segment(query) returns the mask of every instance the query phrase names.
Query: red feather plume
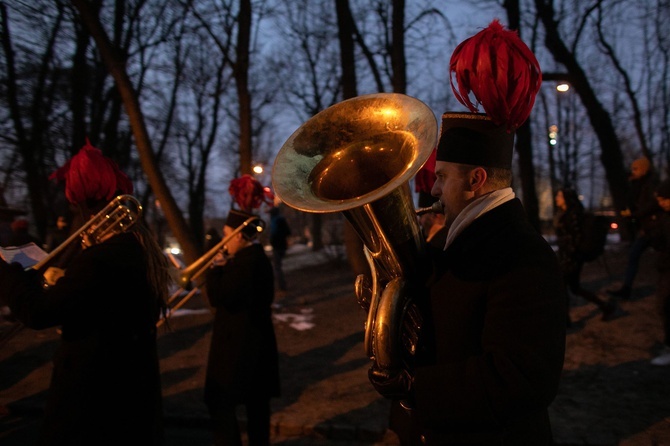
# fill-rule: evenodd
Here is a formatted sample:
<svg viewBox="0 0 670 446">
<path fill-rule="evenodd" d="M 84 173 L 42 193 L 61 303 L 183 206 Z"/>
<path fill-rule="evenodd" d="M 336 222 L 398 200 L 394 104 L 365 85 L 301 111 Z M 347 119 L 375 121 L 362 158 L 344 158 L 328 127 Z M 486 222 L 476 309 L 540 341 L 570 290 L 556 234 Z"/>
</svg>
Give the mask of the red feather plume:
<svg viewBox="0 0 670 446">
<path fill-rule="evenodd" d="M 110 201 L 117 193 L 128 194 L 133 192 L 132 183 L 113 160 L 103 155 L 101 150 L 93 146 L 87 138 L 84 146 L 61 167 L 49 176 L 49 180 L 65 181 L 65 195 L 69 202 L 76 204 L 88 200 L 103 201 Z"/>
<path fill-rule="evenodd" d="M 435 180 L 436 150 L 433 150 L 427 161 L 417 173 L 415 176 L 415 192 L 430 194 Z"/>
<path fill-rule="evenodd" d="M 229 192 L 235 202 L 243 212 L 251 213 L 252 209 L 259 208 L 264 202 L 270 205 L 273 205 L 274 195 L 269 187 L 263 187 L 259 181 L 249 174 L 246 174 L 238 178 L 232 180 L 229 187 Z"/>
<path fill-rule="evenodd" d="M 459 44 L 452 55 L 450 62 L 450 83 L 456 98 L 472 112 L 478 112 L 477 104 L 481 104 L 486 114 L 498 125 L 505 125 L 509 131 L 513 131 L 525 122 L 530 114 L 542 81 L 542 76 L 539 64 L 535 56 L 520 38 L 516 32 L 505 29 L 496 18 L 488 27 Z M 470 99 L 471 91 L 476 101 Z"/>
</svg>

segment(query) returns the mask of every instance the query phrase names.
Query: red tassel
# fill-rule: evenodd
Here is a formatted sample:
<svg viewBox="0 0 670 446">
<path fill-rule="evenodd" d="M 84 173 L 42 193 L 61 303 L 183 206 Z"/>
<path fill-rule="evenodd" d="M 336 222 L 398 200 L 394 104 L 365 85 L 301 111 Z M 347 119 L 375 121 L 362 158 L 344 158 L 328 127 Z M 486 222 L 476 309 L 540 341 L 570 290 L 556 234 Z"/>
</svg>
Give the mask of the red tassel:
<svg viewBox="0 0 670 446">
<path fill-rule="evenodd" d="M 268 187 L 264 188 L 252 175 L 246 174 L 238 178 L 232 180 L 229 187 L 229 192 L 235 202 L 243 212 L 251 213 L 252 209 L 259 208 L 264 202 L 273 205 L 274 195 Z"/>
<path fill-rule="evenodd" d="M 49 180 L 65 181 L 65 196 L 72 203 L 81 203 L 89 199 L 97 201 L 110 201 L 117 193 L 128 194 L 133 193 L 133 187 L 131 182 L 114 161 L 103 155 L 101 150 L 91 145 L 90 141 L 86 138 L 86 144 L 64 165 L 49 176 Z"/>
<path fill-rule="evenodd" d="M 513 131 L 525 122 L 530 114 L 542 81 L 542 76 L 539 63 L 532 52 L 518 36 L 516 32 L 505 29 L 496 18 L 488 27 L 459 44 L 452 55 L 450 62 L 450 83 L 456 98 L 472 112 L 478 112 L 478 103 L 496 125 L 505 125 L 509 131 Z M 470 97 L 471 92 L 474 96 L 474 102 Z"/>
<path fill-rule="evenodd" d="M 427 161 L 417 173 L 415 176 L 415 192 L 430 194 L 435 180 L 435 174 L 436 152 L 434 149 Z"/>
</svg>

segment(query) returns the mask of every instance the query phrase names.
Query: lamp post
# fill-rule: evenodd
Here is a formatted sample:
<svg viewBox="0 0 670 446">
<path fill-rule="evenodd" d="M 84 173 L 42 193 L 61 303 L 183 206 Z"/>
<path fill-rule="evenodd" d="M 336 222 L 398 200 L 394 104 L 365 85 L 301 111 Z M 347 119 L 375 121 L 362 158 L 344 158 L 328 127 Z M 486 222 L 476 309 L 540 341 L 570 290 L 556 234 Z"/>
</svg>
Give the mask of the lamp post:
<svg viewBox="0 0 670 446">
<path fill-rule="evenodd" d="M 569 108 L 565 117 L 563 112 L 565 95 L 569 92 L 570 86 L 567 82 L 561 82 L 556 85 L 557 99 L 557 125 L 552 126 L 555 138 L 553 143 L 549 142 L 558 149 L 559 160 L 563 162 L 560 168 L 561 182 L 565 185 L 569 184 L 573 187 L 576 187 L 576 179 L 571 174 L 571 170 L 574 164 L 570 151 L 570 143 L 568 123 L 569 117 Z M 559 130 L 561 135 L 561 145 L 558 144 L 558 138 Z"/>
</svg>

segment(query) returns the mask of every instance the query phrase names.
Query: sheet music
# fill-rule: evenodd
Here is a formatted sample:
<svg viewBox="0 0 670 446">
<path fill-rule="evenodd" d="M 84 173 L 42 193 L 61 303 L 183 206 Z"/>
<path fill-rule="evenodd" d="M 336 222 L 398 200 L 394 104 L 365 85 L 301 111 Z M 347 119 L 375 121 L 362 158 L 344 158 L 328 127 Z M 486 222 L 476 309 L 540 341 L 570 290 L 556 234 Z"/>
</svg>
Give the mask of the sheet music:
<svg viewBox="0 0 670 446">
<path fill-rule="evenodd" d="M 15 262 L 20 264 L 25 268 L 30 268 L 48 255 L 45 251 L 32 242 L 27 244 L 19 246 L 0 247 L 0 257 L 4 260 L 9 263 Z"/>
</svg>

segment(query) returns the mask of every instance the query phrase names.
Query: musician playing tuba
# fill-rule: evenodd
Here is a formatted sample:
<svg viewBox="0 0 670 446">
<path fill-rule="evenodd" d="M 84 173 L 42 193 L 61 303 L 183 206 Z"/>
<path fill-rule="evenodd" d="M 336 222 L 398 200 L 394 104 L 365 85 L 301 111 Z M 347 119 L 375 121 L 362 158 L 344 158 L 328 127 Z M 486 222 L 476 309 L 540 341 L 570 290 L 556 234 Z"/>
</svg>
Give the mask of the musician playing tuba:
<svg viewBox="0 0 670 446">
<path fill-rule="evenodd" d="M 162 400 L 155 324 L 163 307 L 169 281 L 167 261 L 144 224 L 140 219 L 125 231 L 109 232 L 98 239 L 89 231 L 82 250 L 69 262 L 63 276 L 49 287 L 44 287 L 42 273 L 35 269 L 24 270 L 19 264 L 0 261 L 0 300 L 7 302 L 16 318 L 29 328 L 39 330 L 61 326 L 61 338 L 55 357 L 39 444 L 102 445 L 126 444 L 131 438 L 134 443 L 149 445 L 162 444 Z M 87 141 L 81 150 L 50 177 L 65 183 L 65 195 L 76 215 L 86 222 L 119 194 L 131 194 L 133 189 L 131 182 L 115 163 Z"/>
<path fill-rule="evenodd" d="M 548 407 L 556 395 L 563 364 L 567 299 L 555 255 L 548 243 L 527 221 L 523 207 L 511 188 L 514 131 L 528 118 L 542 76 L 536 59 L 517 35 L 495 21 L 490 26 L 457 47 L 451 59 L 452 85 L 458 100 L 470 108 L 470 113 L 448 112 L 443 114 L 441 133 L 436 154 L 435 177 L 432 193 L 442 204 L 449 229 L 442 253 L 434 259 L 434 273 L 428 282 L 429 296 L 425 314 L 424 344 L 431 345 L 430 354 L 418 357 L 412 373 L 401 372 L 393 376 L 371 375 L 373 386 L 389 397 L 411 402 L 408 410 L 396 404 L 391 417 L 391 427 L 399 436 L 403 445 L 479 445 L 548 446 L 553 444 Z M 487 113 L 479 113 L 467 96 L 470 89 Z"/>
</svg>

